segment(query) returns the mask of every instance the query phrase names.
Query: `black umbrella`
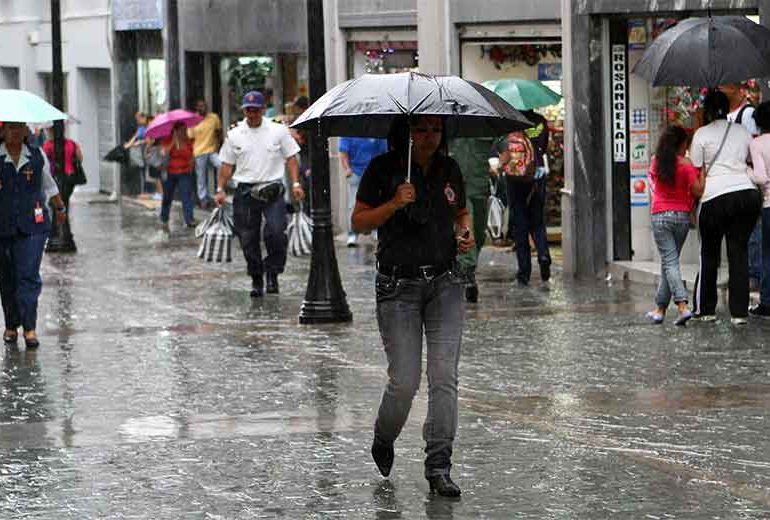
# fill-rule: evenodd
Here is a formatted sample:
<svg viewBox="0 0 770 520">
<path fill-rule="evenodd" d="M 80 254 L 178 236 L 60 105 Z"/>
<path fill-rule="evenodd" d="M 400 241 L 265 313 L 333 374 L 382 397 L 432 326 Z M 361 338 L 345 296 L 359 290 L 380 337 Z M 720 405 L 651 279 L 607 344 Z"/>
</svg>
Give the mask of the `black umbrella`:
<svg viewBox="0 0 770 520">
<path fill-rule="evenodd" d="M 386 137 L 397 118 L 419 116 L 439 116 L 445 118 L 444 132 L 451 137 L 472 137 L 495 136 L 531 127 L 532 123 L 502 98 L 488 89 L 474 82 L 465 80 L 456 76 L 435 76 L 412 72 L 381 75 L 367 74 L 336 86 L 311 105 L 293 124 L 293 128 L 317 131 L 320 136 Z M 409 155 L 407 181 L 411 178 L 411 146 L 408 146 Z"/>
<path fill-rule="evenodd" d="M 722 84 L 739 82 L 748 79 L 770 75 L 770 30 L 742 16 L 709 17 L 705 18 L 688 18 L 660 35 L 650 46 L 633 69 L 634 73 L 650 81 L 653 86 L 667 85 L 678 86 L 715 87 Z"/>
<path fill-rule="evenodd" d="M 399 117 L 425 115 L 446 117 L 446 132 L 453 137 L 476 137 L 501 135 L 533 126 L 524 116 L 498 95 L 477 83 L 454 76 L 435 76 L 411 72 L 394 74 L 367 74 L 337 85 L 312 104 L 294 123 L 291 127 L 314 131 L 327 136 L 386 137 L 394 120 Z"/>
</svg>

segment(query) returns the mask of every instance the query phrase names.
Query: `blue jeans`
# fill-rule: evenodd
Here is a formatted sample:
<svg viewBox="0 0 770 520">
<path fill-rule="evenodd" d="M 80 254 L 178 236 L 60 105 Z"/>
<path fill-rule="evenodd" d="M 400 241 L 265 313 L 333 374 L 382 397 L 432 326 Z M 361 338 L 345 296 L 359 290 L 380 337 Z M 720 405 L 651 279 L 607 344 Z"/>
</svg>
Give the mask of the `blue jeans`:
<svg viewBox="0 0 770 520">
<path fill-rule="evenodd" d="M 547 233 L 544 216 L 546 191 L 545 190 L 545 178 L 531 182 L 526 182 L 508 177 L 507 186 L 509 206 L 512 212 L 515 231 L 514 241 L 515 239 L 518 268 L 517 279 L 524 283 L 528 283 L 531 276 L 532 264 L 529 243 L 529 236 L 531 235 L 536 247 L 539 264 L 552 264 L 547 239 Z"/>
<path fill-rule="evenodd" d="M 0 293 L 4 314 L 6 328 L 15 330 L 21 325 L 26 332 L 36 329 L 38 299 L 42 288 L 42 280 L 39 272 L 48 233 L 28 235 L 20 235 L 13 238 L 0 239 Z"/>
<path fill-rule="evenodd" d="M 283 197 L 278 197 L 275 201 L 268 203 L 255 199 L 249 194 L 249 190 L 239 185 L 233 199 L 233 221 L 236 234 L 239 238 L 247 265 L 247 271 L 253 280 L 260 279 L 265 272 L 273 274 L 283 273 L 287 257 L 288 238 L 286 233 L 287 223 L 287 206 Z M 263 231 L 267 257 L 262 258 L 261 244 Z"/>
<path fill-rule="evenodd" d="M 762 268 L 760 294 L 760 301 L 763 305 L 770 306 L 770 208 L 763 208 L 761 216 L 762 232 Z"/>
<path fill-rule="evenodd" d="M 189 225 L 193 223 L 194 191 L 194 179 L 192 173 L 186 173 L 182 174 L 168 174 L 163 183 L 164 189 L 160 217 L 161 222 L 168 223 L 170 210 L 174 197 L 174 193 L 177 187 L 179 188 L 185 223 Z"/>
<path fill-rule="evenodd" d="M 348 236 L 356 236 L 356 233 L 352 232 L 351 226 L 352 214 L 355 204 L 358 188 L 360 184 L 361 177 L 355 174 L 354 174 L 347 178 L 348 188 Z"/>
<path fill-rule="evenodd" d="M 452 447 L 458 424 L 458 366 L 464 317 L 464 277 L 452 270 L 432 279 L 397 279 L 377 273 L 376 281 L 376 309 L 378 324 L 388 362 L 389 381 L 383 394 L 375 425 L 375 437 L 386 443 L 393 443 L 399 435 L 408 416 L 414 396 L 420 384 L 423 337 L 425 334 L 427 345 L 428 412 L 423 428 L 423 437 L 426 443 L 425 475 L 449 474 L 451 467 Z"/>
<path fill-rule="evenodd" d="M 678 211 L 666 211 L 659 213 L 655 213 L 651 217 L 653 236 L 661 258 L 661 277 L 655 301 L 657 306 L 664 309 L 668 307 L 672 297 L 675 303 L 688 302 L 687 292 L 682 279 L 680 264 L 680 253 L 688 235 L 690 222 L 689 213 Z"/>
<path fill-rule="evenodd" d="M 761 280 L 763 268 L 763 227 L 762 218 L 760 218 L 755 226 L 749 239 L 748 249 L 749 261 L 749 277 L 756 280 Z"/>
<path fill-rule="evenodd" d="M 218 153 L 212 152 L 213 153 L 203 154 L 195 157 L 195 171 L 197 182 L 197 193 L 199 202 L 204 202 L 210 199 L 208 183 L 208 174 L 210 166 L 214 168 L 215 175 L 221 165 Z"/>
</svg>

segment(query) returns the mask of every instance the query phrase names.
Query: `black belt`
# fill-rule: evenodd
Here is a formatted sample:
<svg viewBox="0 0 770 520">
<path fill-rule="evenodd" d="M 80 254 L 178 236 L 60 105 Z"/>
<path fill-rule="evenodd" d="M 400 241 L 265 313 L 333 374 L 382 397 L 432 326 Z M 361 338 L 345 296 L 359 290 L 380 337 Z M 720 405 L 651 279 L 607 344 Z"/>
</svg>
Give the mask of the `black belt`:
<svg viewBox="0 0 770 520">
<path fill-rule="evenodd" d="M 430 280 L 448 271 L 452 268 L 452 262 L 442 264 L 426 265 L 421 266 L 405 264 L 387 264 L 377 263 L 377 270 L 381 275 L 397 278 L 425 279 Z"/>
</svg>

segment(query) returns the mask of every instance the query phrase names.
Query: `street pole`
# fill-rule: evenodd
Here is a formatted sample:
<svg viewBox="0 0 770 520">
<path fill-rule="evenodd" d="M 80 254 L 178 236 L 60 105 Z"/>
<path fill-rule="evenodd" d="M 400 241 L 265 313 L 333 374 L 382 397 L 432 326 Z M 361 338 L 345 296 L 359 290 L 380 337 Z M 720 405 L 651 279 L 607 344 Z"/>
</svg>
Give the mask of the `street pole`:
<svg viewBox="0 0 770 520">
<path fill-rule="evenodd" d="M 50 211 L 52 229 L 45 251 L 52 252 L 70 253 L 76 251 L 76 246 L 69 226 L 69 197 L 72 187 L 66 177 L 65 170 L 64 139 L 64 121 L 58 119 L 54 124 L 54 177 L 65 204 L 67 210 L 64 223 L 60 225 L 56 220 L 56 211 L 51 204 Z M 64 112 L 61 25 L 61 19 L 60 0 L 51 0 L 52 52 L 52 99 L 54 106 Z"/>
<path fill-rule="evenodd" d="M 309 131 L 309 138 L 311 177 L 311 214 L 313 221 L 313 242 L 310 273 L 306 295 L 300 310 L 299 321 L 304 324 L 344 322 L 350 322 L 352 318 L 341 282 L 335 253 L 331 212 L 330 178 L 327 136 Z M 309 91 L 311 102 L 322 96 L 326 88 L 323 0 L 307 0 Z"/>
<path fill-rule="evenodd" d="M 166 0 L 164 12 L 164 54 L 166 74 L 167 96 L 167 107 L 169 111 L 178 108 L 182 108 L 181 103 L 181 80 L 179 56 L 180 52 L 178 24 L 178 5 L 177 0 Z"/>
</svg>

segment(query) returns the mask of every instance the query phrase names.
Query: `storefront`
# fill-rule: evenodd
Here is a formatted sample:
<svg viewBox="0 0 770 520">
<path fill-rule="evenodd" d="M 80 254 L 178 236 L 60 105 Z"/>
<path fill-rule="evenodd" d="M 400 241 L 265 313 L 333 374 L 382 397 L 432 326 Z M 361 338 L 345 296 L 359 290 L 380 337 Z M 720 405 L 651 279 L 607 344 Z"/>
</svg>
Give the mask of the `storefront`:
<svg viewBox="0 0 770 520">
<path fill-rule="evenodd" d="M 660 34 L 688 16 L 681 14 L 666 16 L 625 17 L 608 21 L 609 41 L 608 56 L 610 104 L 609 114 L 612 131 L 610 135 L 612 155 L 608 174 L 611 178 L 613 213 L 624 217 L 614 219 L 612 224 L 613 252 L 612 260 L 632 260 L 636 262 L 659 262 L 659 255 L 652 237 L 648 172 L 659 136 L 668 125 L 678 124 L 692 134 L 700 124 L 699 109 L 706 91 L 696 87 L 652 87 L 648 81 L 631 72 L 644 53 L 648 45 Z M 696 234 L 691 232 L 682 254 L 682 263 L 698 263 L 698 243 Z"/>
<path fill-rule="evenodd" d="M 464 25 L 459 28 L 460 40 L 460 69 L 462 77 L 477 82 L 498 79 L 517 79 L 538 80 L 561 95 L 562 89 L 562 58 L 561 29 L 559 24 L 528 24 L 487 25 Z M 560 193 L 563 186 L 563 135 L 564 101 L 559 104 L 535 110 L 549 121 L 550 140 L 548 154 L 549 174 L 547 180 L 546 225 L 553 228 L 561 225 L 561 204 Z"/>
</svg>

